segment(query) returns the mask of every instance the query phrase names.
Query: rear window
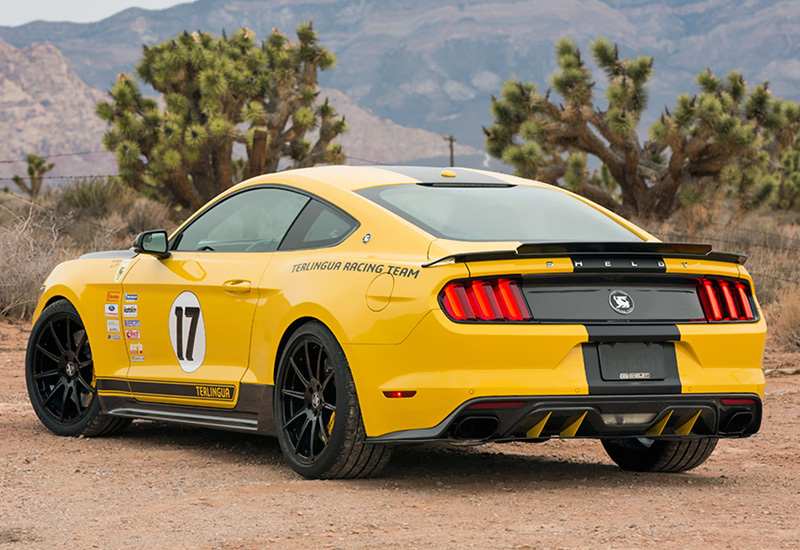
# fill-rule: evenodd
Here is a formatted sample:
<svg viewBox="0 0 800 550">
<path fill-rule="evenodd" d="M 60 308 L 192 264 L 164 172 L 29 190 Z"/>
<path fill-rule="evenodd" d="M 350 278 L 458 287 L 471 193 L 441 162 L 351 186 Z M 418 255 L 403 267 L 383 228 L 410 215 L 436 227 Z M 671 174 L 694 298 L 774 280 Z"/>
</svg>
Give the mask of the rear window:
<svg viewBox="0 0 800 550">
<path fill-rule="evenodd" d="M 594 208 L 558 190 L 539 187 L 519 186 L 495 186 L 453 187 L 405 184 L 367 188 L 358 192 L 362 195 L 439 238 L 469 241 L 518 241 L 529 242 L 540 241 L 561 242 L 565 241 L 586 242 L 610 241 L 621 242 L 642 242 L 641 238 Z"/>
</svg>

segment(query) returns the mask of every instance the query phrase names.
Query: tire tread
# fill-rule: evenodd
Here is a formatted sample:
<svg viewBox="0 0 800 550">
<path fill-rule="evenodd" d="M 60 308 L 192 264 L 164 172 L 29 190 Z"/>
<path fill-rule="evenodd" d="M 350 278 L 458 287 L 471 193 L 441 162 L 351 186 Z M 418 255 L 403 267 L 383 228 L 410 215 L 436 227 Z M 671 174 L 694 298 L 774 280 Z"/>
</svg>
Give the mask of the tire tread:
<svg viewBox="0 0 800 550">
<path fill-rule="evenodd" d="M 637 447 L 635 441 L 603 440 L 603 445 L 610 458 L 623 469 L 632 471 L 649 472 L 678 473 L 696 468 L 709 458 L 716 446 L 718 438 L 709 437 L 700 439 L 682 440 L 656 440 L 650 448 L 641 445 Z"/>
</svg>

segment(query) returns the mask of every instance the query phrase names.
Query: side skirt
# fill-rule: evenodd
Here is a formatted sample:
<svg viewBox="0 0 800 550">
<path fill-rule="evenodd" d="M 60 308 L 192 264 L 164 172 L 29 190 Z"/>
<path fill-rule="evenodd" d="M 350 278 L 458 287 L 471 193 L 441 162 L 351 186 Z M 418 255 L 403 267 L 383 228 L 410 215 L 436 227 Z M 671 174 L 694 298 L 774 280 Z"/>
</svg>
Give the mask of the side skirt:
<svg viewBox="0 0 800 550">
<path fill-rule="evenodd" d="M 138 401 L 130 395 L 105 394 L 101 391 L 98 395 L 103 412 L 108 415 L 161 421 L 243 432 L 256 433 L 264 435 L 276 435 L 273 407 L 273 385 L 241 383 L 239 387 L 239 394 L 236 406 L 232 409 L 224 409 L 183 405 L 154 403 Z"/>
</svg>

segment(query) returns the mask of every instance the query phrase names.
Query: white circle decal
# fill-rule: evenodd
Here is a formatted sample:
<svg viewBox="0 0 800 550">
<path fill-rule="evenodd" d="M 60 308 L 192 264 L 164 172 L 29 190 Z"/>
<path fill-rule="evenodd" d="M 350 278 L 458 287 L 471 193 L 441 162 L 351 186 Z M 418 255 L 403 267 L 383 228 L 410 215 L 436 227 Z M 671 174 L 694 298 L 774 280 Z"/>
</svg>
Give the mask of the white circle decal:
<svg viewBox="0 0 800 550">
<path fill-rule="evenodd" d="M 206 344 L 204 322 L 201 308 L 197 296 L 192 292 L 184 291 L 174 300 L 169 313 L 169 332 L 173 350 L 183 371 L 189 373 L 198 369 L 204 361 Z"/>
</svg>

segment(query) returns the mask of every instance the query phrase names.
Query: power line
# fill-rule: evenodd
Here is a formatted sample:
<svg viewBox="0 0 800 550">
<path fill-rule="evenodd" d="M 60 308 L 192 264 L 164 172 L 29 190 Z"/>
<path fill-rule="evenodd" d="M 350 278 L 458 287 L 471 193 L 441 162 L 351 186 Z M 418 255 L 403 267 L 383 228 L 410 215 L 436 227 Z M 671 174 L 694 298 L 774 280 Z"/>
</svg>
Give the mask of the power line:
<svg viewBox="0 0 800 550">
<path fill-rule="evenodd" d="M 357 157 L 348 154 L 346 155 L 348 160 L 350 159 L 359 161 L 364 162 L 370 164 L 383 165 L 387 165 L 390 163 L 386 163 L 368 159 L 365 159 Z"/>
<path fill-rule="evenodd" d="M 48 160 L 52 158 L 56 158 L 74 156 L 83 156 L 96 154 L 107 153 L 113 154 L 113 152 L 105 150 L 100 150 L 96 151 L 87 151 L 67 153 L 57 154 L 44 156 L 45 159 Z M 4 164 L 19 163 L 27 162 L 27 159 L 18 159 L 16 160 L 0 160 L 0 164 Z"/>
<path fill-rule="evenodd" d="M 116 174 L 94 175 L 80 174 L 82 175 L 75 175 L 53 176 L 42 176 L 42 179 L 47 180 L 59 179 L 60 180 L 67 179 L 90 178 L 106 178 L 117 177 L 120 175 Z M 0 181 L 14 181 L 13 177 L 0 177 Z"/>
</svg>

